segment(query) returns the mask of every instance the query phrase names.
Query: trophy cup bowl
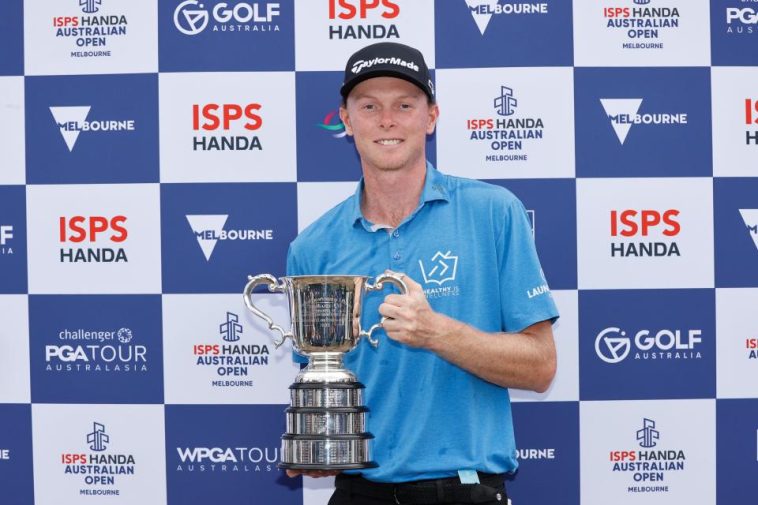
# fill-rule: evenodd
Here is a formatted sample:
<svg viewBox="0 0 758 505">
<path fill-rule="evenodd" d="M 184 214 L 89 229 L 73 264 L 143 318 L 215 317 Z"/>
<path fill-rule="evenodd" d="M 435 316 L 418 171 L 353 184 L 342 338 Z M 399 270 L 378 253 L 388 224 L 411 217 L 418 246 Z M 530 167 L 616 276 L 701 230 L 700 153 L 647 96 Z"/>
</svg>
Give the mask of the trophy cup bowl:
<svg viewBox="0 0 758 505">
<path fill-rule="evenodd" d="M 309 364 L 297 375 L 291 387 L 291 405 L 286 411 L 286 432 L 282 437 L 282 446 L 280 468 L 307 470 L 339 470 L 369 468 L 377 465 L 371 461 L 369 442 L 373 436 L 366 431 L 366 414 L 368 410 L 363 404 L 362 385 L 354 374 L 343 365 L 343 355 L 355 348 L 364 336 L 375 348 L 379 344 L 371 335 L 381 327 L 385 318 L 365 331 L 360 326 L 363 297 L 369 292 L 381 290 L 386 282 L 396 285 L 402 293 L 408 293 L 401 274 L 386 273 L 378 276 L 371 282 L 367 276 L 339 275 L 287 276 L 280 280 L 269 274 L 250 276 L 242 294 L 248 309 L 267 323 L 270 330 L 279 332 L 282 338 L 274 340 L 275 348 L 280 347 L 288 337 L 292 340 L 294 350 L 309 359 Z M 270 293 L 286 293 L 292 322 L 291 329 L 287 332 L 253 304 L 252 297 L 253 291 L 257 285 L 267 285 Z"/>
</svg>

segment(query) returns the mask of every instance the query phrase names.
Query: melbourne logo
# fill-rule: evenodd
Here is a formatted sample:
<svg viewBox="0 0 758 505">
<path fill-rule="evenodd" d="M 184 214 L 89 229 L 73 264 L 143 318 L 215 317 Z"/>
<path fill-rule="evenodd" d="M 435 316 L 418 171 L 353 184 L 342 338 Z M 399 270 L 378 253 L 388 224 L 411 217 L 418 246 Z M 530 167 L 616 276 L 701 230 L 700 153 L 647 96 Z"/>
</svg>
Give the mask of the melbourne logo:
<svg viewBox="0 0 758 505">
<path fill-rule="evenodd" d="M 755 125 L 758 125 L 758 100 L 747 98 L 745 100 L 745 124 L 751 127 L 755 128 Z M 754 145 L 758 145 L 758 130 L 752 129 L 754 130 L 745 130 L 746 137 L 745 141 L 747 145 L 753 144 Z"/>
<path fill-rule="evenodd" d="M 239 314 L 227 312 L 224 321 L 220 324 L 218 337 L 211 339 L 206 339 L 192 346 L 192 354 L 196 368 L 207 370 L 212 370 L 211 385 L 215 387 L 254 387 L 254 382 L 250 376 L 253 369 L 268 365 L 270 353 L 268 346 L 256 344 L 238 343 L 244 334 L 244 327 L 239 321 Z"/>
<path fill-rule="evenodd" d="M 610 364 L 616 364 L 622 362 L 631 356 L 633 360 L 665 360 L 688 359 L 702 359 L 701 353 L 696 349 L 702 342 L 702 329 L 680 330 L 663 329 L 655 331 L 644 329 L 639 330 L 635 333 L 630 334 L 618 327 L 608 327 L 599 332 L 595 341 L 595 350 L 598 357 L 603 361 Z"/>
<path fill-rule="evenodd" d="M 253 150 L 262 151 L 263 147 L 259 136 L 249 134 L 258 130 L 263 126 L 263 119 L 259 112 L 262 107 L 259 103 L 236 104 L 232 103 L 219 104 L 213 103 L 192 105 L 192 130 L 197 133 L 193 137 L 193 150 L 208 151 L 249 151 Z M 232 129 L 245 134 L 241 135 L 230 134 Z"/>
<path fill-rule="evenodd" d="M 656 126 L 661 126 L 680 125 L 688 123 L 687 113 L 638 113 L 643 100 L 642 98 L 624 99 L 616 99 L 602 98 L 600 101 L 615 133 L 620 143 L 623 145 L 631 128 L 633 125 Z"/>
<path fill-rule="evenodd" d="M 400 15 L 400 5 L 390 0 L 329 0 L 328 15 L 330 22 L 328 29 L 329 40 L 336 39 L 340 40 L 349 39 L 396 39 L 400 37 L 397 25 L 386 22 L 395 19 Z M 370 23 L 369 18 L 380 20 L 380 23 Z"/>
<path fill-rule="evenodd" d="M 326 114 L 326 115 L 320 124 L 316 125 L 323 130 L 330 132 L 332 137 L 337 138 L 344 138 L 347 134 L 345 126 L 340 119 L 337 110 L 334 110 Z"/>
<path fill-rule="evenodd" d="M 726 24 L 726 34 L 751 35 L 758 32 L 758 9 L 750 7 L 727 7 L 725 12 Z M 742 2 L 746 4 L 745 0 Z"/>
<path fill-rule="evenodd" d="M 187 220 L 207 261 L 209 261 L 218 241 L 273 240 L 274 234 L 272 229 L 234 229 L 226 230 L 224 227 L 229 215 L 186 215 Z"/>
<path fill-rule="evenodd" d="M 662 211 L 651 209 L 622 209 L 610 211 L 610 235 L 612 239 L 610 243 L 610 257 L 660 257 L 681 256 L 678 244 L 675 239 L 681 231 L 681 225 L 678 220 L 680 211 L 676 209 L 669 209 Z M 661 237 L 657 240 L 650 240 L 650 235 Z"/>
<path fill-rule="evenodd" d="M 86 446 L 89 450 L 78 450 L 61 453 L 61 461 L 64 475 L 78 479 L 87 487 L 79 490 L 79 495 L 100 496 L 120 496 L 121 490 L 117 487 L 129 476 L 135 475 L 136 469 L 136 463 L 133 455 L 108 451 L 108 446 L 111 441 L 104 424 L 93 422 L 92 430 L 82 437 L 82 441 L 86 441 Z"/>
<path fill-rule="evenodd" d="M 609 459 L 612 464 L 611 472 L 627 474 L 631 478 L 627 489 L 627 493 L 669 493 L 669 488 L 666 479 L 671 473 L 685 470 L 686 457 L 684 451 L 678 448 L 671 448 L 661 443 L 661 433 L 656 427 L 656 423 L 653 419 L 643 418 L 641 428 L 632 433 L 641 450 L 635 449 L 610 450 Z"/>
<path fill-rule="evenodd" d="M 680 14 L 676 7 L 657 6 L 653 7 L 627 7 L 614 6 L 603 8 L 603 17 L 607 30 L 624 32 L 625 40 L 622 44 L 622 48 L 634 50 L 643 49 L 664 49 L 664 43 L 659 41 L 665 32 L 679 28 Z M 633 4 L 642 5 L 648 5 L 650 1 L 635 0 Z"/>
<path fill-rule="evenodd" d="M 11 245 L 11 241 L 13 238 L 13 225 L 0 225 L 0 256 L 5 255 L 10 255 L 15 254 Z"/>
<path fill-rule="evenodd" d="M 278 455 L 279 451 L 277 447 L 248 447 L 242 443 L 229 447 L 176 447 L 179 462 L 175 470 L 181 472 L 271 472 L 277 470 Z"/>
<path fill-rule="evenodd" d="M 45 371 L 52 373 L 143 373 L 148 371 L 148 349 L 145 345 L 132 342 L 134 337 L 131 329 L 122 327 L 117 329 L 101 329 L 63 328 L 57 334 L 57 343 L 45 345 Z"/>
<path fill-rule="evenodd" d="M 76 215 L 76 216 L 59 216 L 59 243 L 72 246 L 60 248 L 60 263 L 111 263 L 128 262 L 126 251 L 122 246 L 128 237 L 128 230 L 126 226 L 127 217 L 123 215 L 109 216 L 90 216 Z M 103 242 L 108 243 L 109 247 L 102 247 Z"/>
<path fill-rule="evenodd" d="M 758 249 L 758 209 L 740 209 L 740 213 L 747 230 L 751 237 L 757 249 Z"/>
<path fill-rule="evenodd" d="M 528 148 L 544 137 L 544 123 L 541 117 L 533 117 L 528 114 L 518 113 L 517 108 L 519 102 L 513 89 L 501 84 L 499 92 L 492 100 L 492 108 L 497 116 L 471 118 L 466 120 L 466 128 L 470 142 L 476 142 L 488 146 L 485 161 L 492 162 L 515 161 L 528 161 Z"/>
<path fill-rule="evenodd" d="M 466 4 L 477 27 L 483 36 L 493 15 L 523 15 L 548 14 L 548 3 L 542 3 L 511 1 L 501 5 L 499 0 L 465 0 Z"/>
<path fill-rule="evenodd" d="M 261 3 L 235 2 L 217 2 L 211 9 L 206 9 L 205 4 L 195 0 L 186 0 L 178 5 L 174 12 L 173 19 L 175 27 L 183 34 L 191 36 L 203 33 L 210 25 L 210 30 L 214 32 L 269 32 L 280 31 L 280 27 L 275 21 L 280 14 L 280 4 L 272 2 Z"/>
<path fill-rule="evenodd" d="M 132 119 L 101 119 L 88 121 L 87 118 L 90 112 L 91 106 L 51 106 L 49 109 L 58 128 L 69 151 L 73 151 L 78 138 L 81 132 L 114 132 L 135 131 L 135 121 Z"/>
<path fill-rule="evenodd" d="M 0 448 L 0 461 L 10 461 L 11 459 L 11 453 L 10 449 L 8 449 Z"/>
<path fill-rule="evenodd" d="M 72 58 L 109 57 L 112 55 L 109 45 L 117 38 L 127 36 L 128 19 L 124 14 L 92 15 L 99 12 L 102 0 L 78 0 L 84 16 L 53 16 L 52 23 L 56 38 L 63 40 L 70 40 L 72 49 L 68 55 Z M 68 0 L 68 1 L 76 4 L 76 0 Z"/>
</svg>

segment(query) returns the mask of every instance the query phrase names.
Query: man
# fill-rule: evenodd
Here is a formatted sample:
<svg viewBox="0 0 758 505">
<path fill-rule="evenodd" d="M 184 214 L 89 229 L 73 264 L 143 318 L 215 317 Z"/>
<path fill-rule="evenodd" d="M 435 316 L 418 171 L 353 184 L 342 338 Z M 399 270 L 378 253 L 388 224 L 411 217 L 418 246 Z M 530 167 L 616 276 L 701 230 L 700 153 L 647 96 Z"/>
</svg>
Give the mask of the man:
<svg viewBox="0 0 758 505">
<path fill-rule="evenodd" d="M 374 434 L 373 456 L 379 467 L 338 475 L 330 504 L 415 503 L 505 503 L 504 475 L 517 468 L 508 387 L 545 391 L 554 377 L 556 360 L 551 324 L 558 315 L 538 262 L 526 213 L 521 203 L 506 189 L 472 180 L 443 175 L 426 162 L 425 138 L 434 132 L 439 113 L 429 72 L 420 51 L 397 43 L 378 43 L 359 50 L 348 60 L 341 92 L 344 101 L 339 114 L 360 156 L 363 177 L 355 194 L 334 208 L 301 233 L 289 247 L 287 274 L 342 274 L 374 276 L 386 270 L 403 272 L 409 293 L 365 297 L 363 327 L 382 316 L 389 318 L 384 325 L 386 336 L 376 350 L 363 344 L 346 356 L 345 363 L 365 385 L 365 401 L 370 410 L 368 430 Z"/>
</svg>

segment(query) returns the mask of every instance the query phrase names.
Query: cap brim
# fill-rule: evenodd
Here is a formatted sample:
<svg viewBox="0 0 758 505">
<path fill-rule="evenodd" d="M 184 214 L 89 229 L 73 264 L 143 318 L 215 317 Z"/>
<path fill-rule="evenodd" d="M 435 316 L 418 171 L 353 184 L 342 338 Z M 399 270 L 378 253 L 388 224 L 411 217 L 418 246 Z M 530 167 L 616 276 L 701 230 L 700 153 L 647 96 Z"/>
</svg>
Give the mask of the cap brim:
<svg viewBox="0 0 758 505">
<path fill-rule="evenodd" d="M 352 79 L 341 87 L 340 92 L 341 96 L 346 99 L 354 87 L 366 80 L 377 77 L 393 77 L 401 79 L 411 83 L 418 87 L 420 89 L 433 101 L 434 97 L 416 80 L 403 73 L 391 70 L 381 69 L 374 69 L 376 70 L 365 71 L 359 76 Z"/>
</svg>

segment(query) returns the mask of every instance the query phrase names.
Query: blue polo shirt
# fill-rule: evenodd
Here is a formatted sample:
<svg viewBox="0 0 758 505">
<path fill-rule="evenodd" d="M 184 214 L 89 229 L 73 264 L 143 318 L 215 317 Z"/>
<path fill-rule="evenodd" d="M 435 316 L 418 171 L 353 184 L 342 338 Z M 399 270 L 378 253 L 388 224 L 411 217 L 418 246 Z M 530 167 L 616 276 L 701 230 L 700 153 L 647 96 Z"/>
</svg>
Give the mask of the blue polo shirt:
<svg viewBox="0 0 758 505">
<path fill-rule="evenodd" d="M 418 207 L 393 231 L 364 219 L 360 207 L 362 180 L 355 194 L 336 206 L 307 228 L 290 245 L 287 262 L 287 275 L 340 274 L 376 276 L 388 269 L 407 274 L 423 286 L 432 309 L 488 332 L 516 332 L 538 322 L 557 319 L 558 313 L 540 267 L 527 215 L 521 202 L 506 189 L 479 181 L 444 175 L 428 164 L 425 182 Z M 381 341 L 375 350 L 365 341 L 345 356 L 345 363 L 365 385 L 365 403 L 370 409 L 367 429 L 374 434 L 373 458 L 380 466 L 359 472 L 368 479 L 380 482 L 399 482 L 456 476 L 459 469 L 473 469 L 490 473 L 512 472 L 517 468 L 516 451 L 508 390 L 483 380 L 426 350 L 411 348 L 392 340 L 381 330 L 373 335 Z M 365 298 L 361 324 L 364 329 L 379 321 L 378 306 L 395 288 L 387 285 L 384 293 L 369 293 Z M 509 338 L 505 334 L 491 338 Z"/>
</svg>

